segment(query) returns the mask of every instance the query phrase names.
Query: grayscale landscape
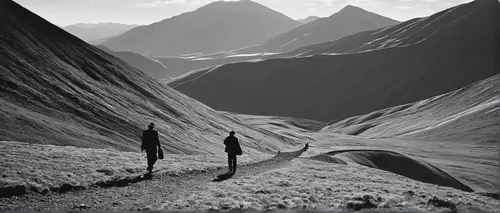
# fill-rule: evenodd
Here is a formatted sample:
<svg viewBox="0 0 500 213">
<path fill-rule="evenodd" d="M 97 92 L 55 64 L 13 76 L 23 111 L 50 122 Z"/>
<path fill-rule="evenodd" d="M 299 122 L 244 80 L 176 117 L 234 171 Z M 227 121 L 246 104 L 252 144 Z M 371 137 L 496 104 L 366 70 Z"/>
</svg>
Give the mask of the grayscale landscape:
<svg viewBox="0 0 500 213">
<path fill-rule="evenodd" d="M 0 6 L 0 211 L 18 212 L 121 211 L 243 211 L 496 212 L 500 210 L 500 147 L 499 143 L 500 111 L 500 3 L 496 0 L 457 1 L 431 15 L 405 20 L 393 19 L 391 13 L 381 15 L 360 5 L 341 4 L 327 16 L 302 10 L 300 18 L 286 16 L 293 13 L 289 9 L 268 7 L 265 0 L 211 1 L 201 4 L 190 2 L 197 7 L 141 26 L 136 23 L 108 24 L 118 18 L 122 6 L 132 15 L 135 6 L 138 11 L 154 11 L 152 7 L 175 7 L 176 2 L 126 0 L 108 10 L 103 2 L 94 2 L 94 7 L 102 7 L 102 24 L 74 24 L 80 31 L 71 30 L 48 16 L 43 7 L 29 0 L 3 0 Z M 154 143 L 154 167 L 150 164 L 151 152 L 145 145 L 150 139 L 146 136 L 147 128 L 157 130 L 161 153 Z M 230 139 L 234 133 L 242 152 L 237 157 L 237 168 L 231 166 Z M 75 1 L 71 3 L 56 2 L 61 9 L 75 7 L 72 14 L 89 9 Z"/>
</svg>

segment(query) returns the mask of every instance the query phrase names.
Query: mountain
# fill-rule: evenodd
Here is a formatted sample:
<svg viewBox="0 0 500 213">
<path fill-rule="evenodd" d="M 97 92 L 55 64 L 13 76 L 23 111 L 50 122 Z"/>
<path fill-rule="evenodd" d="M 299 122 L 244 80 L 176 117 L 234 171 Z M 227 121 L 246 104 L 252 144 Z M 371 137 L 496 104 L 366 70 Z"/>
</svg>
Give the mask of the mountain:
<svg viewBox="0 0 500 213">
<path fill-rule="evenodd" d="M 131 52 L 116 52 L 112 51 L 105 47 L 99 44 L 98 48 L 112 55 L 121 59 L 130 65 L 137 69 L 142 71 L 145 74 L 149 76 L 154 79 L 159 79 L 168 80 L 171 78 L 168 74 L 168 69 L 163 64 L 156 60 Z"/>
<path fill-rule="evenodd" d="M 375 29 L 389 25 L 395 25 L 397 21 L 383 17 L 356 7 L 348 6 L 337 13 L 327 18 L 321 18 L 312 16 L 297 22 L 306 21 L 316 23 L 304 24 L 288 32 L 276 36 L 269 40 L 258 45 L 245 48 L 211 54 L 199 55 L 187 57 L 156 57 L 156 59 L 171 69 L 170 76 L 175 77 L 181 76 L 189 72 L 196 70 L 224 64 L 273 58 L 289 57 L 287 53 L 275 54 L 277 52 L 293 50 L 294 48 L 309 44 L 315 44 L 319 42 L 332 41 L 338 38 L 365 30 L 370 30 Z M 300 36 L 308 34 L 305 37 Z"/>
<path fill-rule="evenodd" d="M 186 54 L 199 53 L 205 54 L 241 48 L 266 40 L 278 34 L 289 30 L 299 25 L 299 23 L 282 14 L 257 3 L 247 0 L 243 0 L 236 2 L 228 2 L 220 1 L 211 3 L 194 11 L 185 13 L 147 26 L 140 26 L 121 35 L 107 40 L 102 44 L 114 51 L 130 51 L 145 55 L 156 56 L 178 56 Z"/>
<path fill-rule="evenodd" d="M 93 148 L 105 148 L 123 151 L 140 151 L 140 135 L 150 121 L 156 124 L 164 150 L 169 153 L 224 153 L 222 141 L 230 130 L 236 131 L 247 153 L 260 153 L 283 148 L 296 142 L 282 139 L 275 134 L 243 124 L 231 116 L 220 114 L 202 104 L 160 84 L 123 61 L 99 49 L 82 41 L 27 10 L 11 0 L 5 0 L 0 5 L 0 18 L 2 22 L 0 29 L 0 80 L 0 141 L 10 141 Z"/>
<path fill-rule="evenodd" d="M 497 0 L 481 0 L 451 8 L 428 17 L 408 21 L 395 26 L 357 34 L 343 38 L 342 42 L 336 43 L 339 49 L 347 49 L 351 47 L 375 47 L 368 50 L 364 48 L 354 49 L 348 53 L 336 53 L 295 58 L 273 59 L 257 62 L 233 63 L 194 73 L 170 83 L 173 88 L 218 110 L 258 115 L 269 115 L 305 118 L 322 121 L 338 120 L 371 112 L 393 106 L 413 102 L 452 91 L 500 73 L 500 7 Z M 329 49 L 331 42 L 314 46 Z"/>
<path fill-rule="evenodd" d="M 130 25 L 115 23 L 99 23 L 95 24 L 89 23 L 80 23 L 78 24 L 70 25 L 63 28 L 63 29 L 72 34 L 89 43 L 95 44 L 100 42 L 111 37 L 116 36 L 125 32 L 139 25 Z"/>
<path fill-rule="evenodd" d="M 280 34 L 268 40 L 254 46 L 237 50 L 237 52 L 242 53 L 269 52 L 286 52 L 305 46 L 324 42 L 333 41 L 342 37 L 354 34 L 363 31 L 372 30 L 398 24 L 399 22 L 362 9 L 357 7 L 349 5 L 329 17 L 321 18 L 300 26 L 285 33 Z"/>
<path fill-rule="evenodd" d="M 460 39 L 454 33 L 468 36 L 472 32 L 466 32 L 458 27 L 450 28 L 444 24 L 455 25 L 453 22 L 458 21 L 466 17 L 471 10 L 477 10 L 473 7 L 481 7 L 481 3 L 477 3 L 476 6 L 470 5 L 463 5 L 442 11 L 426 18 L 416 18 L 395 26 L 384 28 L 378 30 L 361 32 L 351 36 L 342 38 L 337 40 L 303 47 L 284 53 L 273 55 L 272 57 L 277 58 L 300 57 L 323 54 L 348 54 L 375 50 L 394 47 L 403 47 L 426 41 L 430 37 L 449 37 L 455 39 Z M 482 21 L 494 22 L 494 15 L 489 14 L 485 14 Z M 497 7 L 494 1 L 487 0 L 484 2 L 489 2 L 493 8 Z M 469 40 L 467 39 L 461 42 L 474 42 L 473 37 Z M 460 26 L 469 27 L 470 23 L 466 26 L 462 21 Z M 448 42 L 453 47 L 458 45 L 452 45 L 452 42 Z M 480 29 L 486 32 L 487 29 Z M 464 17 L 459 17 L 459 15 L 464 15 Z M 496 28 L 492 28 L 494 33 Z"/>
<path fill-rule="evenodd" d="M 304 19 L 300 19 L 296 21 L 300 23 L 302 24 L 305 24 L 310 22 L 315 21 L 319 19 L 320 19 L 320 17 L 314 16 L 310 16 Z"/>
<path fill-rule="evenodd" d="M 427 99 L 407 104 L 392 107 L 380 110 L 364 115 L 352 117 L 329 125 L 322 129 L 323 132 L 333 132 L 346 135 L 354 135 L 372 138 L 379 138 L 383 137 L 428 140 L 451 141 L 470 144 L 496 144 L 498 141 L 498 122 L 500 106 L 500 100 L 498 96 L 498 85 L 500 73 L 494 76 L 474 83 L 454 91 Z"/>
</svg>

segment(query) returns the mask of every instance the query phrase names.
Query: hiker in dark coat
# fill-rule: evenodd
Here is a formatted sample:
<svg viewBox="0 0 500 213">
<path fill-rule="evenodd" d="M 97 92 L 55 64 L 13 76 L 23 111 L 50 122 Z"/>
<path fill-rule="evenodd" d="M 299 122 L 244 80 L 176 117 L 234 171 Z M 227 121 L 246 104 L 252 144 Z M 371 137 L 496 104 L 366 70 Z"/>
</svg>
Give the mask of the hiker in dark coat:
<svg viewBox="0 0 500 213">
<path fill-rule="evenodd" d="M 242 151 L 239 143 L 237 138 L 234 136 L 236 132 L 232 131 L 231 131 L 229 136 L 224 140 L 224 145 L 226 146 L 225 151 L 228 155 L 228 160 L 229 170 L 232 174 L 236 171 L 237 161 L 236 155 L 241 155 Z"/>
<path fill-rule="evenodd" d="M 157 160 L 157 151 L 161 146 L 159 142 L 158 132 L 154 130 L 154 123 L 150 123 L 148 126 L 148 129 L 143 131 L 142 138 L 141 151 L 146 150 L 147 156 L 147 161 L 148 165 L 147 170 L 152 173 L 153 167 L 153 166 Z"/>
</svg>

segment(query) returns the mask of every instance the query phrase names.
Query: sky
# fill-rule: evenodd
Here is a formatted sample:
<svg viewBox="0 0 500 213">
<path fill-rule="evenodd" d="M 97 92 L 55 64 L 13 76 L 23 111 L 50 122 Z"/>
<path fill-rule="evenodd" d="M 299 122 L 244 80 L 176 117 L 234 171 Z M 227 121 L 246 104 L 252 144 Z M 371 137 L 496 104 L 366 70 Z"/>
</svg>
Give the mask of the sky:
<svg viewBox="0 0 500 213">
<path fill-rule="evenodd" d="M 60 26 L 65 26 L 78 23 L 98 23 L 111 22 L 127 24 L 134 24 L 145 25 L 160 21 L 185 12 L 192 11 L 200 7 L 216 0 L 13 0 L 49 21 Z M 352 5 L 357 6 L 369 11 L 400 21 L 405 21 L 417 17 L 424 17 L 453 6 L 470 1 L 471 0 L 252 0 L 295 19 L 300 19 L 312 16 L 327 17 L 338 11 L 347 5 Z"/>
</svg>

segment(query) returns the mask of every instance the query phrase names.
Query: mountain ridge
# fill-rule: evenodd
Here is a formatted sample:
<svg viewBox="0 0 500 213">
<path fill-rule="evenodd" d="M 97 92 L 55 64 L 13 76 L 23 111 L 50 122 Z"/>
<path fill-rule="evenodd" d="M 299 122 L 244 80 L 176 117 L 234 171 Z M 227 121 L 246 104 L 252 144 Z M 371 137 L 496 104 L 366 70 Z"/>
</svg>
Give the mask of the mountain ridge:
<svg viewBox="0 0 500 213">
<path fill-rule="evenodd" d="M 297 27 L 289 31 L 278 35 L 268 40 L 254 46 L 249 47 L 237 50 L 234 52 L 243 53 L 268 52 L 276 53 L 277 52 L 287 52 L 305 46 L 329 41 L 333 41 L 342 37 L 354 34 L 363 31 L 372 30 L 392 25 L 398 24 L 398 21 L 370 12 L 358 7 L 349 5 L 328 17 L 315 20 Z"/>
</svg>

